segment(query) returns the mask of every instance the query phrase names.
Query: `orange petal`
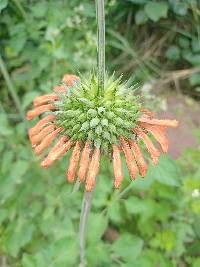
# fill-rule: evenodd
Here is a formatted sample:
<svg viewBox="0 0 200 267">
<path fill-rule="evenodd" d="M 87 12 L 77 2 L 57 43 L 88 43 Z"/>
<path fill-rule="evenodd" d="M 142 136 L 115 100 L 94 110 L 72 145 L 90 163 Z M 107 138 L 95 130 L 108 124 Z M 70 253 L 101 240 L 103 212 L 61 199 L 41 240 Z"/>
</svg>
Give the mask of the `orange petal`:
<svg viewBox="0 0 200 267">
<path fill-rule="evenodd" d="M 169 141 L 166 135 L 165 129 L 166 128 L 162 126 L 158 126 L 150 125 L 146 123 L 142 123 L 139 125 L 144 128 L 151 133 L 158 142 L 160 144 L 161 148 L 164 153 L 167 153 L 169 145 Z"/>
<path fill-rule="evenodd" d="M 140 112 L 144 113 L 144 115 L 148 118 L 152 119 L 154 117 L 154 113 L 148 109 L 142 108 L 141 107 Z"/>
<path fill-rule="evenodd" d="M 54 86 L 53 90 L 56 92 L 61 93 L 66 93 L 66 91 L 64 87 L 65 86 Z"/>
<path fill-rule="evenodd" d="M 115 178 L 114 185 L 115 188 L 119 188 L 123 179 L 122 164 L 120 156 L 120 150 L 118 146 L 116 145 L 112 145 L 113 151 L 113 166 L 114 174 Z"/>
<path fill-rule="evenodd" d="M 150 155 L 153 163 L 155 166 L 158 162 L 159 156 L 160 156 L 160 152 L 156 149 L 154 145 L 150 139 L 142 130 L 137 128 L 137 129 L 132 130 L 143 140 Z"/>
<path fill-rule="evenodd" d="M 132 140 L 129 141 L 129 142 L 133 152 L 135 158 L 139 169 L 139 171 L 142 177 L 144 177 L 147 171 L 148 166 L 145 160 L 144 159 L 142 152 L 138 144 Z"/>
<path fill-rule="evenodd" d="M 47 168 L 53 164 L 53 162 L 57 160 L 61 157 L 71 148 L 72 144 L 73 143 L 69 140 L 66 144 L 67 137 L 63 137 L 65 136 L 61 137 L 57 144 L 52 148 L 47 156 L 43 161 L 41 164 L 42 167 Z"/>
<path fill-rule="evenodd" d="M 134 180 L 136 177 L 137 172 L 137 168 L 135 164 L 134 165 L 135 160 L 130 147 L 126 140 L 121 136 L 120 139 L 120 143 L 121 141 L 123 151 L 125 155 L 126 162 L 128 170 L 129 170 L 129 174 L 132 180 Z"/>
<path fill-rule="evenodd" d="M 76 142 L 76 143 L 71 156 L 68 171 L 67 169 L 66 175 L 68 179 L 68 180 L 70 183 L 74 181 L 76 175 L 76 171 L 79 159 L 81 146 L 81 142 L 77 141 L 79 142 Z"/>
<path fill-rule="evenodd" d="M 30 138 L 34 135 L 38 134 L 41 129 L 49 122 L 53 121 L 57 118 L 56 117 L 55 115 L 49 115 L 45 117 L 38 122 L 33 128 L 29 129 L 29 136 Z"/>
<path fill-rule="evenodd" d="M 88 173 L 86 183 L 86 191 L 91 192 L 93 189 L 95 185 L 96 181 L 96 176 L 98 175 L 100 162 L 100 149 L 96 147 L 93 152 L 91 161 L 89 165 Z"/>
<path fill-rule="evenodd" d="M 49 151 L 49 155 L 51 153 L 53 153 L 58 149 L 64 145 L 69 139 L 70 138 L 66 136 L 62 136 L 59 140 L 54 146 L 55 147 L 52 147 L 50 152 Z"/>
<path fill-rule="evenodd" d="M 48 94 L 36 97 L 33 102 L 35 107 L 36 107 L 46 104 L 50 101 L 58 100 L 59 98 L 57 94 L 51 93 L 53 94 Z"/>
<path fill-rule="evenodd" d="M 147 123 L 152 125 L 156 125 L 175 128 L 178 126 L 178 121 L 176 120 L 166 120 L 152 119 L 146 118 L 142 117 L 144 118 L 139 118 L 138 121 L 141 122 Z"/>
<path fill-rule="evenodd" d="M 91 151 L 90 147 L 90 143 L 88 142 L 86 142 L 83 150 L 80 162 L 80 165 L 78 175 L 80 182 L 83 182 L 85 179 L 86 172 L 88 167 L 89 161 L 90 151 Z"/>
<path fill-rule="evenodd" d="M 28 111 L 26 116 L 27 120 L 32 120 L 34 118 L 47 111 L 54 110 L 55 110 L 55 106 L 51 104 L 45 104 L 47 105 L 43 105 L 35 108 L 35 109 Z"/>
<path fill-rule="evenodd" d="M 35 146 L 43 140 L 47 135 L 48 134 L 53 131 L 56 127 L 56 125 L 52 124 L 50 125 L 49 125 L 43 129 L 36 135 L 35 135 L 32 137 L 30 139 L 31 142 L 33 147 Z"/>
<path fill-rule="evenodd" d="M 58 128 L 54 131 L 46 136 L 42 142 L 37 146 L 35 147 L 35 151 L 36 155 L 40 155 L 43 151 L 45 149 L 49 146 L 56 137 L 62 130 L 61 126 L 60 128 Z"/>
<path fill-rule="evenodd" d="M 74 82 L 78 81 L 79 83 L 80 79 L 78 76 L 69 74 L 65 74 L 63 77 L 62 82 L 64 82 L 67 86 L 72 87 L 74 86 Z"/>
</svg>

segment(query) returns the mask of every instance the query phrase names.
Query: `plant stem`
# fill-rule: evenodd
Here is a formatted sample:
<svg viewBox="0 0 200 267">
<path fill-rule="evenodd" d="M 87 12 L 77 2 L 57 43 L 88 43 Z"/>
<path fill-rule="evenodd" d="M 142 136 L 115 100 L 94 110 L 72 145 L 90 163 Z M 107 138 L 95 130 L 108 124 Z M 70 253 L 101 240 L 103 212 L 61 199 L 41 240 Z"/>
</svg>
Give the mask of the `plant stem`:
<svg viewBox="0 0 200 267">
<path fill-rule="evenodd" d="M 13 100 L 22 120 L 26 120 L 24 118 L 24 113 L 21 107 L 21 104 L 18 96 L 16 92 L 16 90 L 11 79 L 5 64 L 0 54 L 0 69 L 7 85 L 9 92 L 13 99 Z"/>
<path fill-rule="evenodd" d="M 98 94 L 99 96 L 103 96 L 104 94 L 104 88 L 105 70 L 105 23 L 104 4 L 104 0 L 96 0 L 96 13 L 97 19 L 98 37 L 98 80 Z"/>
<path fill-rule="evenodd" d="M 22 16 L 25 20 L 27 19 L 27 15 L 25 10 L 20 2 L 21 1 L 15 0 L 13 0 L 13 1 L 19 10 Z"/>
<path fill-rule="evenodd" d="M 98 96 L 103 96 L 104 94 L 104 90 L 105 68 L 105 25 L 104 4 L 104 0 L 96 0 L 95 4 L 96 4 L 97 29 L 98 33 L 98 50 L 97 48 L 98 56 L 98 70 L 97 74 L 98 80 Z M 91 205 L 92 200 L 93 192 L 85 192 L 84 198 L 82 203 L 82 207 L 80 221 L 80 267 L 86 267 L 85 248 L 85 239 L 86 227 Z"/>
<path fill-rule="evenodd" d="M 82 203 L 82 207 L 80 221 L 80 267 L 84 267 L 86 266 L 85 249 L 85 238 L 86 228 L 88 217 L 90 211 L 91 205 L 92 200 L 93 192 L 85 192 L 84 198 Z"/>
</svg>

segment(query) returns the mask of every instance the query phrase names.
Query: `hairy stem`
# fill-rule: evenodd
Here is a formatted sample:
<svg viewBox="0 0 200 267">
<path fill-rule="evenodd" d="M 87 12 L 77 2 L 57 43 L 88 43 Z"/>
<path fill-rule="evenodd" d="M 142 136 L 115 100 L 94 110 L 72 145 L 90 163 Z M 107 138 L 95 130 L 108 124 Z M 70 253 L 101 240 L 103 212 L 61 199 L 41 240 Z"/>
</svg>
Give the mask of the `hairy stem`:
<svg viewBox="0 0 200 267">
<path fill-rule="evenodd" d="M 21 107 L 21 104 L 18 96 L 16 92 L 16 90 L 11 79 L 5 64 L 0 54 L 0 69 L 7 85 L 9 92 L 13 100 L 22 120 L 24 120 L 24 113 Z"/>
<path fill-rule="evenodd" d="M 92 200 L 93 192 L 85 192 L 84 198 L 82 204 L 82 208 L 80 220 L 80 256 L 80 267 L 84 267 L 86 266 L 85 249 L 85 238 L 86 228 L 88 217 L 90 211 L 91 205 Z"/>
<path fill-rule="evenodd" d="M 105 23 L 104 4 L 104 0 L 96 0 L 96 13 L 97 19 L 98 37 L 98 94 L 99 96 L 103 96 L 104 92 L 104 88 L 105 70 Z"/>
</svg>

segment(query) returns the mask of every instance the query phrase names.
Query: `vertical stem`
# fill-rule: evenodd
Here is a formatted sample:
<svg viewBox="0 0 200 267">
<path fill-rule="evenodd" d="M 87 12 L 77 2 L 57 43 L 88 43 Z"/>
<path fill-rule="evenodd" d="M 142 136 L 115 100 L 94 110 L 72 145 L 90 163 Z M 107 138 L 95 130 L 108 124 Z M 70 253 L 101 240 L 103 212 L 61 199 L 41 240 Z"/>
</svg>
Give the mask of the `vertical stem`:
<svg viewBox="0 0 200 267">
<path fill-rule="evenodd" d="M 86 267 L 85 249 L 85 239 L 86 228 L 88 217 L 90 211 L 91 205 L 92 200 L 93 192 L 85 192 L 84 198 L 82 203 L 82 207 L 80 221 L 80 257 L 80 267 Z"/>
<path fill-rule="evenodd" d="M 19 98 L 16 92 L 16 90 L 10 77 L 7 69 L 1 56 L 1 53 L 0 56 L 0 71 L 1 71 L 4 78 L 6 82 L 9 92 L 12 97 L 16 107 L 22 119 L 23 121 L 24 119 L 24 113 L 22 108 L 21 105 Z"/>
<path fill-rule="evenodd" d="M 104 4 L 104 0 L 96 0 L 96 13 L 97 19 L 98 37 L 98 94 L 99 96 L 103 96 L 104 92 L 104 88 L 105 70 L 105 21 Z"/>
<path fill-rule="evenodd" d="M 104 4 L 104 0 L 96 0 L 96 15 L 97 19 L 98 41 L 98 71 L 97 75 L 98 79 L 98 96 L 103 96 L 104 94 L 104 90 L 105 68 L 105 23 Z M 84 198 L 83 200 L 81 213 L 80 222 L 80 267 L 86 267 L 85 248 L 85 239 L 86 228 L 88 217 L 90 211 L 93 193 L 94 192 L 85 192 Z"/>
</svg>

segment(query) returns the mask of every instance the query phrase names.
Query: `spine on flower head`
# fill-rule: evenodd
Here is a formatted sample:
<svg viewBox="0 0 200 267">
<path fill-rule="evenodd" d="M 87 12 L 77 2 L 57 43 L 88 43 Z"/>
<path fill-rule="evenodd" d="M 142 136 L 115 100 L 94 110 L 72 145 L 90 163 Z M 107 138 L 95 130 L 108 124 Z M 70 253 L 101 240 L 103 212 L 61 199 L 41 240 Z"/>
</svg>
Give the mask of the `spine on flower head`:
<svg viewBox="0 0 200 267">
<path fill-rule="evenodd" d="M 80 78 L 78 76 L 69 74 L 65 74 L 63 77 L 62 82 L 64 82 L 67 86 L 72 87 L 73 87 L 75 82 L 80 82 Z"/>
<path fill-rule="evenodd" d="M 50 151 L 46 158 L 42 161 L 41 166 L 45 168 L 46 168 L 50 167 L 53 163 L 53 162 L 57 160 L 61 157 L 71 148 L 72 144 L 71 140 L 67 141 L 68 139 L 65 137 L 61 137 L 59 141 L 57 143 Z"/>
<path fill-rule="evenodd" d="M 60 128 L 58 128 L 51 133 L 47 135 L 39 145 L 35 147 L 35 151 L 36 155 L 40 155 L 48 146 L 49 148 L 49 146 L 56 137 L 62 130 L 61 126 Z"/>
<path fill-rule="evenodd" d="M 119 146 L 115 145 L 112 145 L 113 151 L 113 166 L 114 174 L 115 178 L 114 185 L 115 188 L 119 188 L 123 179 L 122 163 L 121 161 L 120 154 L 120 150 Z"/>
<path fill-rule="evenodd" d="M 158 158 L 159 160 L 160 153 L 156 148 L 150 139 L 141 129 L 138 128 L 133 130 L 144 142 L 147 149 L 151 157 L 153 163 L 155 166 L 158 162 Z"/>
<path fill-rule="evenodd" d="M 138 121 L 141 122 L 147 123 L 152 125 L 156 125 L 175 128 L 178 126 L 178 121 L 176 120 L 166 120 L 152 119 L 146 118 L 142 117 L 144 118 L 139 118 Z"/>
<path fill-rule="evenodd" d="M 46 104 L 51 101 L 58 100 L 59 98 L 57 94 L 53 93 L 49 94 L 48 94 L 36 97 L 33 102 L 35 107 L 36 107 Z"/>
<path fill-rule="evenodd" d="M 45 104 L 47 105 L 43 105 L 35 108 L 35 109 L 28 111 L 26 116 L 27 120 L 31 120 L 43 113 L 47 111 L 54 110 L 55 110 L 55 106 L 51 104 Z"/>
<path fill-rule="evenodd" d="M 137 168 L 135 164 L 134 165 L 135 160 L 130 147 L 129 145 L 123 137 L 121 135 L 120 139 L 120 143 L 121 141 L 123 151 L 125 156 L 127 166 L 129 173 L 130 176 L 133 181 L 136 177 L 137 172 Z"/>
<path fill-rule="evenodd" d="M 40 120 L 34 127 L 30 129 L 28 135 L 29 133 L 29 138 L 30 138 L 35 135 L 39 133 L 42 128 L 48 123 L 54 121 L 55 121 L 56 117 L 56 116 L 52 114 L 53 115 L 49 115 Z"/>
<path fill-rule="evenodd" d="M 80 153 L 81 146 L 81 142 L 79 141 L 77 142 L 76 143 L 72 153 L 70 160 L 69 167 L 66 173 L 67 178 L 70 183 L 73 182 L 76 176 L 76 171 L 78 164 Z"/>
<path fill-rule="evenodd" d="M 144 158 L 141 150 L 138 144 L 132 140 L 129 140 L 130 145 L 132 149 L 133 153 L 137 163 L 140 175 L 143 177 L 144 177 L 147 171 L 148 166 Z"/>
<path fill-rule="evenodd" d="M 94 187 L 96 182 L 96 178 L 98 174 L 99 170 L 100 160 L 100 149 L 96 147 L 93 152 L 91 161 L 89 165 L 88 173 L 86 183 L 86 191 L 90 192 L 91 191 L 92 191 Z"/>
<path fill-rule="evenodd" d="M 78 170 L 78 175 L 80 182 L 83 182 L 85 179 L 86 174 L 89 162 L 90 152 L 91 151 L 90 147 L 90 143 L 88 142 L 86 142 L 84 148 L 82 152 L 80 163 L 79 172 Z"/>
<path fill-rule="evenodd" d="M 166 130 L 164 126 L 156 126 L 145 123 L 141 123 L 140 126 L 144 128 L 151 133 L 158 142 L 160 144 L 161 148 L 164 153 L 167 153 L 169 145 L 169 141 L 167 137 L 166 136 Z"/>
<path fill-rule="evenodd" d="M 48 134 L 53 131 L 56 127 L 54 124 L 51 124 L 47 126 L 41 130 L 38 134 L 31 137 L 30 140 L 32 144 L 32 147 L 34 147 L 44 139 L 47 135 Z"/>
</svg>

